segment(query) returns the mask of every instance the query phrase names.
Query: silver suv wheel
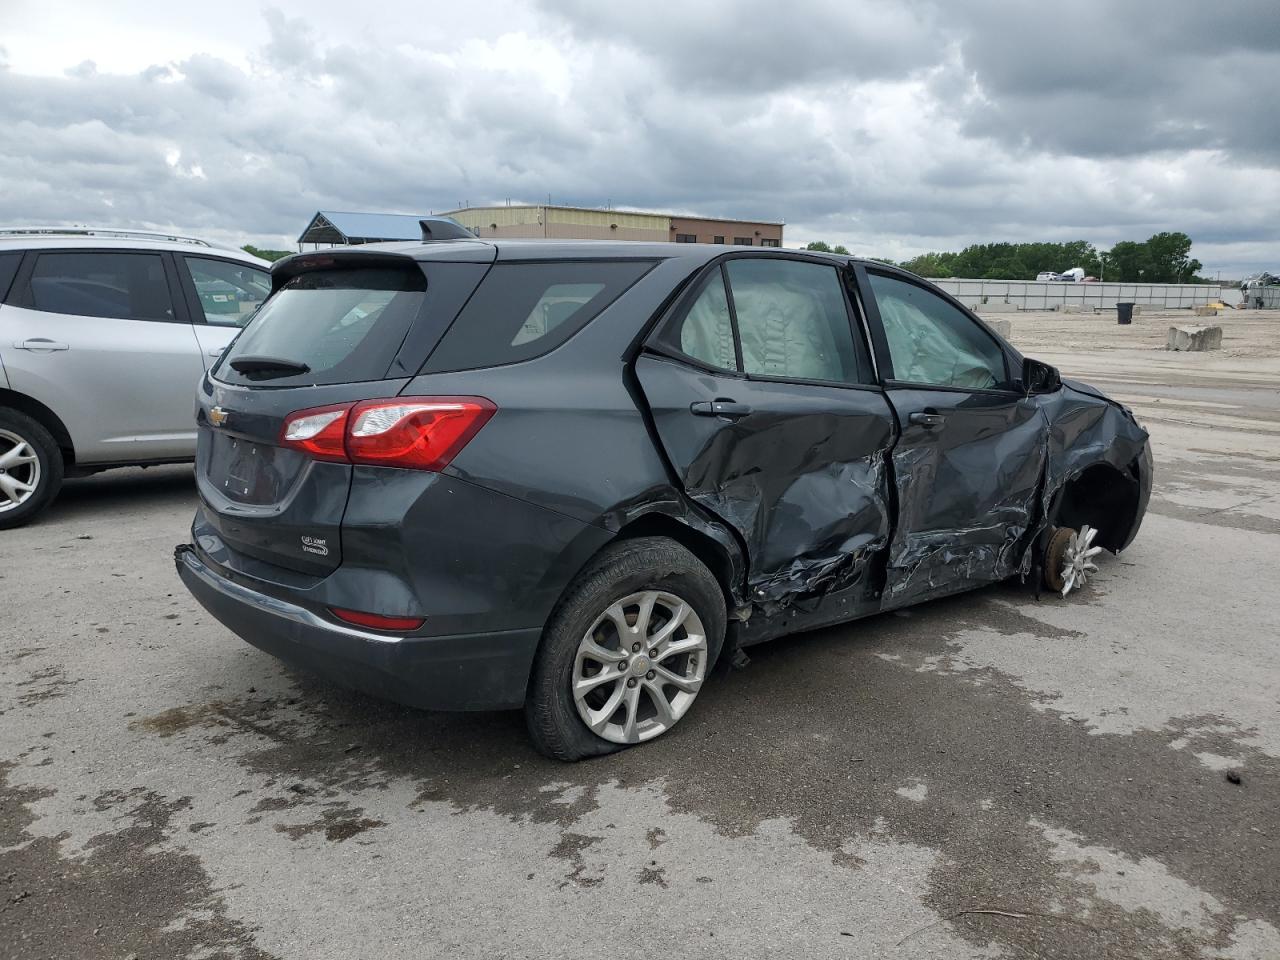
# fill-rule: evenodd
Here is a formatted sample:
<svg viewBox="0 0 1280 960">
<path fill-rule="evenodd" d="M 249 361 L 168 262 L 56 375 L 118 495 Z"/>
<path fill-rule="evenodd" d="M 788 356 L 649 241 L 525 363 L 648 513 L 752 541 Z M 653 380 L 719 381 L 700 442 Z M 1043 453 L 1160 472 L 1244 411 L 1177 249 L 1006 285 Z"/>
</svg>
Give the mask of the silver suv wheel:
<svg viewBox="0 0 1280 960">
<path fill-rule="evenodd" d="M 0 428 L 0 513 L 14 510 L 29 500 L 38 489 L 41 478 L 40 462 L 33 445 L 25 438 L 9 430 Z"/>
<path fill-rule="evenodd" d="M 655 738 L 670 729 L 689 710 L 706 676 L 708 645 L 705 629 L 691 603 L 668 591 L 649 590 L 624 596 L 602 613 L 580 640 L 571 677 L 573 701 L 582 720 L 593 733 L 613 743 L 632 744 Z"/>
</svg>

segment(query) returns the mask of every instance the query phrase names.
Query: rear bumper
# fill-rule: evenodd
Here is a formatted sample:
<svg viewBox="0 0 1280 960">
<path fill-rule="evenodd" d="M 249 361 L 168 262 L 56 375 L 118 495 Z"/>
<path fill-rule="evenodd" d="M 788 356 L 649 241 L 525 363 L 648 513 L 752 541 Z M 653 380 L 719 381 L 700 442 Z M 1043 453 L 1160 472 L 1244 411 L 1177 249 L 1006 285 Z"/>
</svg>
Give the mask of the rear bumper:
<svg viewBox="0 0 1280 960">
<path fill-rule="evenodd" d="M 222 575 L 214 564 L 204 561 L 193 546 L 185 543 L 174 550 L 178 574 L 190 592 L 215 618 L 247 642 L 304 671 L 337 684 L 414 707 L 437 710 L 477 710 L 512 709 L 522 705 L 541 630 L 537 628 L 462 635 L 419 637 L 382 634 L 329 622 L 307 608 L 255 591 Z"/>
</svg>

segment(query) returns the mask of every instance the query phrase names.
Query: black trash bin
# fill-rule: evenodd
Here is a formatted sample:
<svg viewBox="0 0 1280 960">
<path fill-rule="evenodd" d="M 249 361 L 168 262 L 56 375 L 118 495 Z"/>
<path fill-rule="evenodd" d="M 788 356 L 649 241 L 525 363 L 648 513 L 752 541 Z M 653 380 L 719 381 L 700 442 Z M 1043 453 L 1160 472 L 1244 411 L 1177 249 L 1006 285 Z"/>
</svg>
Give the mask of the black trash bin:
<svg viewBox="0 0 1280 960">
<path fill-rule="evenodd" d="M 1128 325 L 1132 323 L 1133 309 L 1135 305 L 1133 302 L 1121 302 L 1116 304 L 1119 325 Z"/>
</svg>

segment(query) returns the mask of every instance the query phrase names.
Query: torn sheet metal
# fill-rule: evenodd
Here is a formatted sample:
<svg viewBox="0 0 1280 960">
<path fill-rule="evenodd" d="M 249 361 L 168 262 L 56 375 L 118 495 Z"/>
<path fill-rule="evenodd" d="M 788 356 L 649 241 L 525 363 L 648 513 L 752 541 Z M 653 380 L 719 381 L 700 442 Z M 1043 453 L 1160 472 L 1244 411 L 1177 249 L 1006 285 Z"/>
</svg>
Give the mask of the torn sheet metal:
<svg viewBox="0 0 1280 960">
<path fill-rule="evenodd" d="M 1145 487 L 1137 514 L 1141 517 L 1150 487 L 1148 438 L 1124 408 L 1083 385 L 1069 384 L 1051 394 L 1024 396 L 995 391 L 892 390 L 884 393 L 695 375 L 700 397 L 719 397 L 747 411 L 735 417 L 690 415 L 687 369 L 647 356 L 636 364 L 660 439 L 689 499 L 740 537 L 747 561 L 745 596 L 759 621 L 791 610 L 816 626 L 828 609 L 850 616 L 851 605 L 865 612 L 904 606 L 1029 572 L 1037 539 L 1046 530 L 1062 486 L 1097 464 L 1107 464 Z M 1118 550 L 1129 543 L 1134 530 L 1102 545 Z M 943 419 L 927 424 L 910 413 L 926 411 Z M 1134 464 L 1146 457 L 1146 474 Z"/>
<path fill-rule="evenodd" d="M 691 374 L 684 366 L 644 356 L 635 365 L 662 444 L 687 496 L 738 534 L 749 558 L 746 598 L 766 613 L 867 579 L 868 567 L 881 557 L 890 531 L 890 493 L 886 459 L 896 433 L 891 409 L 880 391 Z M 690 399 L 727 398 L 747 411 L 733 417 L 691 415 Z"/>
<path fill-rule="evenodd" d="M 751 558 L 748 582 L 748 599 L 767 610 L 775 610 L 805 595 L 811 596 L 853 583 L 861 577 L 869 560 L 886 545 L 890 526 L 884 451 L 879 446 L 870 454 L 851 461 L 830 461 L 827 456 L 848 452 L 833 434 L 839 418 L 828 418 L 824 425 L 827 436 L 817 437 L 796 429 L 764 432 L 769 468 L 762 470 L 754 452 L 758 444 L 734 431 L 727 444 L 714 444 L 690 466 L 686 489 L 692 499 L 725 520 L 745 538 Z"/>
<path fill-rule="evenodd" d="M 1041 526 L 1047 526 L 1057 497 L 1065 485 L 1095 465 L 1106 464 L 1138 484 L 1138 507 L 1133 525 L 1113 539 L 1100 540 L 1099 544 L 1117 553 L 1128 545 L 1136 534 L 1149 499 L 1152 480 L 1152 461 L 1148 433 L 1138 425 L 1131 412 L 1086 384 L 1065 379 L 1063 389 L 1040 400 L 1049 429 L 1047 476 L 1041 499 Z"/>
<path fill-rule="evenodd" d="M 898 512 L 888 555 L 884 607 L 891 608 L 940 596 L 1006 577 L 1018 572 L 1030 529 L 1035 525 L 1047 457 L 1047 427 L 1036 399 L 922 390 L 900 390 L 890 394 L 905 426 L 891 457 Z M 946 419 L 941 427 L 912 426 L 908 412 L 925 408 L 935 411 Z"/>
<path fill-rule="evenodd" d="M 888 609 L 945 595 L 1031 571 L 1035 542 L 1049 527 L 1061 489 L 1091 467 L 1106 464 L 1144 487 L 1136 514 L 1140 521 L 1150 489 L 1150 456 L 1147 435 L 1126 410 L 1085 385 L 1069 382 L 1059 391 L 1003 404 L 970 396 L 947 411 L 945 429 L 932 432 L 906 427 L 892 457 L 898 511 L 887 563 L 884 609 Z M 896 390 L 892 395 L 900 411 L 926 401 L 938 405 L 938 394 Z M 1136 531 L 1136 525 L 1101 544 L 1116 551 L 1128 545 Z M 1146 472 L 1133 466 L 1145 456 Z"/>
</svg>

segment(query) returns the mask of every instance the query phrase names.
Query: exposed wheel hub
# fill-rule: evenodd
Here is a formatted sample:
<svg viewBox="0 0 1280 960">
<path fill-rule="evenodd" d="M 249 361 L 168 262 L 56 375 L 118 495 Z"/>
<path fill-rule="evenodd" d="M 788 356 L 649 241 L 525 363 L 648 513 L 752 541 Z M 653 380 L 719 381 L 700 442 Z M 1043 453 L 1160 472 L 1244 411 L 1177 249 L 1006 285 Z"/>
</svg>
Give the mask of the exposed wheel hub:
<svg viewBox="0 0 1280 960">
<path fill-rule="evenodd" d="M 571 678 L 575 706 L 583 722 L 598 736 L 615 743 L 635 743 L 657 737 L 672 727 L 690 707 L 705 678 L 707 662 L 707 640 L 702 622 L 688 601 L 666 591 L 645 591 L 626 596 L 609 607 L 581 638 Z"/>
<path fill-rule="evenodd" d="M 1078 530 L 1059 528 L 1051 536 L 1046 554 L 1045 569 L 1046 584 L 1064 597 L 1074 590 L 1081 588 L 1087 583 L 1089 575 L 1099 571 L 1092 559 L 1104 549 L 1093 545 L 1098 531 L 1086 524 Z"/>
</svg>

